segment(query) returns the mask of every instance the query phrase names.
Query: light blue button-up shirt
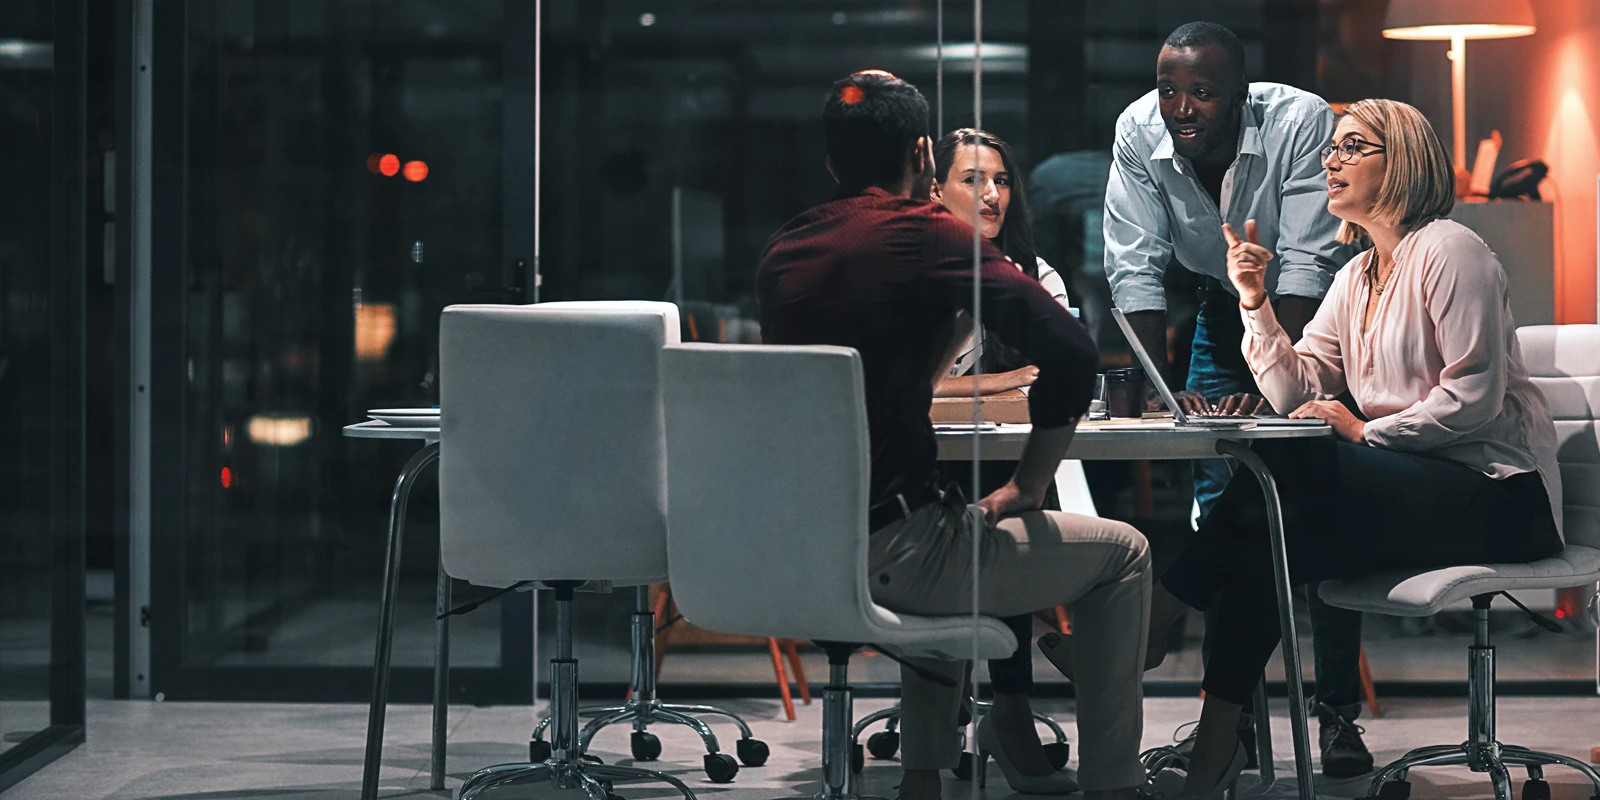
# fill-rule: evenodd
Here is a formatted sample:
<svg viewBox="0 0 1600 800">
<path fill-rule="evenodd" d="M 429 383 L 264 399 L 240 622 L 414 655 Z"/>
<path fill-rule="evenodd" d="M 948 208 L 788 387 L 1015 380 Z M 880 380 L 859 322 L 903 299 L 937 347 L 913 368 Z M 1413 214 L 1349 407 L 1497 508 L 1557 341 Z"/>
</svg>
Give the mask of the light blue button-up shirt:
<svg viewBox="0 0 1600 800">
<path fill-rule="evenodd" d="M 1260 244 L 1276 254 L 1267 269 L 1268 294 L 1323 298 L 1337 272 L 1356 251 L 1335 241 L 1339 222 L 1327 210 L 1326 174 L 1319 151 L 1331 142 L 1336 120 L 1327 103 L 1318 96 L 1288 86 L 1270 83 L 1252 83 L 1242 114 L 1238 156 L 1222 181 L 1220 210 L 1198 179 L 1190 162 L 1174 152 L 1172 139 L 1160 114 L 1155 90 L 1128 106 L 1118 120 L 1104 214 L 1105 266 L 1116 306 L 1126 312 L 1166 309 L 1162 274 L 1173 259 L 1195 272 L 1215 278 L 1232 293 L 1226 270 L 1226 243 L 1220 227 L 1226 220 L 1242 237 L 1246 219 L 1257 221 Z"/>
</svg>

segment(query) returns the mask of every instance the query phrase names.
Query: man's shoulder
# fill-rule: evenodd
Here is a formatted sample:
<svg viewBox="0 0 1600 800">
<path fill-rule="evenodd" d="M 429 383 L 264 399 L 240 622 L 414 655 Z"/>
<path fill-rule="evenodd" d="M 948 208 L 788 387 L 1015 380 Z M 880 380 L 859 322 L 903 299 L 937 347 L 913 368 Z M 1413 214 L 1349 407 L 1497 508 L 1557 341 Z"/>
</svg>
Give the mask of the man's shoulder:
<svg viewBox="0 0 1600 800">
<path fill-rule="evenodd" d="M 1129 133 L 1153 127 L 1162 130 L 1166 128 L 1160 113 L 1157 91 L 1152 89 L 1128 105 L 1118 116 L 1116 126 L 1119 133 Z"/>
<path fill-rule="evenodd" d="M 1289 85 L 1267 82 L 1256 82 L 1249 85 L 1249 100 L 1263 126 L 1278 124 L 1294 126 L 1319 118 L 1333 119 L 1331 107 L 1321 96 Z"/>
</svg>

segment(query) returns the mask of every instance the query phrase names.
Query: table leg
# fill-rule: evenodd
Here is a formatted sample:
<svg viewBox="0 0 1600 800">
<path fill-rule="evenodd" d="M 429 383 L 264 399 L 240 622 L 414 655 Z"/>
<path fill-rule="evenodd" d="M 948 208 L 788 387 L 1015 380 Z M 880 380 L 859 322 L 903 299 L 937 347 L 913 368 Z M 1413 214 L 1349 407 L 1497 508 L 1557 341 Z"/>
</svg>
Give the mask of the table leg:
<svg viewBox="0 0 1600 800">
<path fill-rule="evenodd" d="M 408 462 L 397 480 L 391 501 L 389 533 L 374 664 L 374 685 L 364 758 L 361 800 L 375 800 L 377 795 L 386 707 L 389 685 L 394 615 L 397 596 L 405 514 L 410 492 L 422 470 L 439 458 L 439 443 L 433 442 L 418 451 Z"/>
<path fill-rule="evenodd" d="M 449 706 L 448 695 L 449 677 L 450 617 L 445 616 L 450 609 L 452 592 L 451 578 L 445 572 L 441 551 L 436 580 L 436 620 L 431 775 L 430 788 L 435 791 L 445 789 L 447 719 Z"/>
<path fill-rule="evenodd" d="M 1254 473 L 1261 486 L 1267 515 L 1279 612 L 1283 655 L 1289 698 L 1289 707 L 1295 754 L 1298 793 L 1301 800 L 1315 800 L 1316 794 L 1313 778 L 1307 717 L 1283 526 L 1282 509 L 1274 478 L 1264 461 L 1247 446 L 1237 442 L 1224 440 L 1217 442 L 1216 449 L 1222 455 L 1236 459 Z"/>
<path fill-rule="evenodd" d="M 1275 785 L 1277 780 L 1273 754 L 1270 714 L 1265 675 L 1256 688 L 1253 706 L 1260 779 L 1262 781 L 1256 790 L 1263 793 L 1271 790 Z"/>
</svg>

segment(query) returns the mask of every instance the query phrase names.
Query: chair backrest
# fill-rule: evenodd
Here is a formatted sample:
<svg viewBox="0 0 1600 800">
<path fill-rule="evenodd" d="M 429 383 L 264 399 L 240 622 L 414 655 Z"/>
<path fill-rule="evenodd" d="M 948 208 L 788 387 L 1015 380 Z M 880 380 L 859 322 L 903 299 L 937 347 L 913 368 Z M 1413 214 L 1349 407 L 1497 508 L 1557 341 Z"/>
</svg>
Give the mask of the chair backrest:
<svg viewBox="0 0 1600 800">
<path fill-rule="evenodd" d="M 1555 421 L 1562 486 L 1565 541 L 1572 544 L 1600 547 L 1600 426 L 1600 325 L 1552 325 L 1520 327 L 1517 333 L 1522 355 L 1532 381 L 1543 392 Z"/>
<path fill-rule="evenodd" d="M 676 311 L 670 304 L 459 305 L 446 308 L 440 322 L 441 455 L 440 478 L 441 550 L 446 573 L 479 585 L 504 586 L 522 580 L 606 580 L 638 584 L 666 575 L 666 459 L 660 376 L 662 347 L 677 336 Z"/>
<path fill-rule="evenodd" d="M 866 620 L 891 613 L 872 603 L 867 582 L 867 511 L 870 469 L 864 386 L 859 356 L 853 349 L 824 346 L 761 346 L 686 344 L 665 349 L 664 364 L 670 494 L 669 565 L 675 601 L 687 619 L 702 627 L 723 632 L 805 639 L 872 641 Z"/>
</svg>

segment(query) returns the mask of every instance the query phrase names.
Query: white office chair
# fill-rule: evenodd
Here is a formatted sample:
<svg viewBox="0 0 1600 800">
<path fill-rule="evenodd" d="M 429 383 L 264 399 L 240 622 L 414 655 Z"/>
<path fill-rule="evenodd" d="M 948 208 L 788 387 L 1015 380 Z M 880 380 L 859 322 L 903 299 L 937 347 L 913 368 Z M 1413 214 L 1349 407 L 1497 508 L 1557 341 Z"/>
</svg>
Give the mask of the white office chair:
<svg viewBox="0 0 1600 800">
<path fill-rule="evenodd" d="M 941 618 L 896 614 L 872 602 L 867 579 L 867 516 L 870 469 L 863 380 L 858 353 L 847 348 L 714 345 L 669 346 L 663 355 L 670 483 L 669 570 L 679 610 L 698 626 L 723 632 L 814 640 L 829 654 L 830 674 L 824 696 L 822 799 L 838 800 L 849 795 L 852 691 L 848 683 L 848 659 L 857 646 L 869 644 L 887 652 L 962 660 L 971 658 L 974 635 L 981 658 L 1007 656 L 1017 644 L 1008 629 L 997 619 Z"/>
<path fill-rule="evenodd" d="M 1400 616 L 1430 616 L 1452 602 L 1471 597 L 1476 615 L 1475 637 L 1468 656 L 1469 703 L 1467 740 L 1463 743 L 1419 748 L 1380 770 L 1374 777 L 1368 796 L 1399 800 L 1410 796 L 1409 769 L 1424 766 L 1468 766 L 1472 771 L 1489 773 L 1498 800 L 1512 800 L 1510 767 L 1525 767 L 1529 776 L 1522 793 L 1523 800 L 1549 800 L 1550 788 L 1543 780 L 1542 767 L 1562 764 L 1577 769 L 1594 783 L 1596 800 L 1600 800 L 1600 773 L 1574 758 L 1498 743 L 1495 728 L 1495 655 L 1488 629 L 1490 604 L 1497 594 L 1520 590 L 1548 590 L 1594 584 L 1600 575 L 1600 425 L 1600 325 L 1528 326 L 1517 331 L 1523 357 L 1532 378 L 1545 395 L 1555 419 L 1563 496 L 1565 550 L 1555 557 L 1528 564 L 1492 564 L 1454 567 L 1427 571 L 1393 570 L 1351 580 L 1322 582 L 1319 595 L 1330 604 L 1362 611 Z M 1536 617 L 1542 624 L 1560 630 L 1548 621 Z"/>
<path fill-rule="evenodd" d="M 490 788 L 517 780 L 547 779 L 560 788 L 583 788 L 593 800 L 609 800 L 612 780 L 651 779 L 668 783 L 691 800 L 694 794 L 677 778 L 657 772 L 592 763 L 583 758 L 585 743 L 578 731 L 578 663 L 572 653 L 572 601 L 575 588 L 592 580 L 634 587 L 662 580 L 666 573 L 666 462 L 659 364 L 669 328 L 659 309 L 607 310 L 530 306 L 452 306 L 443 312 L 440 331 L 441 429 L 440 478 L 441 559 L 447 574 L 482 586 L 509 587 L 536 581 L 555 592 L 557 655 L 550 661 L 551 751 L 541 763 L 506 764 L 477 771 L 462 786 L 458 797 L 467 800 Z M 707 770 L 714 780 L 730 780 L 738 770 L 732 757 L 716 752 L 714 737 L 708 737 Z"/>
<path fill-rule="evenodd" d="M 605 727 L 626 723 L 633 727 L 629 742 L 631 756 L 637 761 L 654 761 L 662 754 L 660 739 L 646 729 L 651 722 L 682 725 L 695 729 L 711 756 L 718 753 L 718 741 L 706 723 L 691 715 L 714 715 L 728 718 L 739 728 L 741 737 L 734 743 L 739 762 L 747 766 L 762 766 L 771 753 L 766 743 L 756 739 L 745 721 L 735 713 L 713 706 L 662 703 L 656 696 L 656 621 L 650 603 L 648 583 L 633 587 L 634 610 L 631 616 L 630 697 L 621 705 L 583 707 L 578 716 L 594 718 L 580 731 L 580 749 L 586 752 L 595 734 Z M 670 303 L 646 301 L 567 301 L 545 303 L 532 306 L 545 310 L 598 313 L 649 313 L 661 319 L 666 344 L 673 345 L 681 341 L 678 307 Z M 530 743 L 530 760 L 541 763 L 551 755 L 551 745 L 543 739 L 553 719 L 546 715 L 534 729 Z M 725 759 L 710 758 L 704 763 L 708 772 L 719 777 L 727 773 Z"/>
</svg>

